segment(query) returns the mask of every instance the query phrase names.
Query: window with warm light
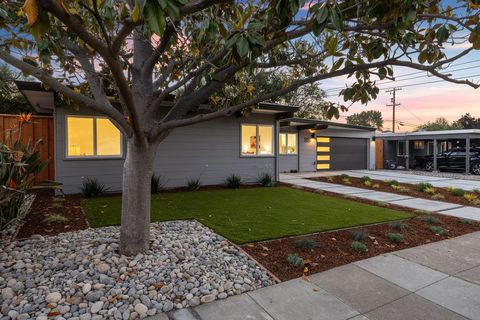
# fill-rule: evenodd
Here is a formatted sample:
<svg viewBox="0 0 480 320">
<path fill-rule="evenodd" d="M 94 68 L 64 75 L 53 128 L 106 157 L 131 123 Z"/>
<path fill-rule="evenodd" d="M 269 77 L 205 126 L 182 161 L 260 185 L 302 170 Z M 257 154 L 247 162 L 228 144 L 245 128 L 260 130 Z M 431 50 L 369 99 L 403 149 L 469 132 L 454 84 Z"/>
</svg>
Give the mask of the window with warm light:
<svg viewBox="0 0 480 320">
<path fill-rule="evenodd" d="M 67 116 L 66 122 L 67 130 L 67 146 L 66 150 L 68 158 L 112 157 L 122 157 L 122 138 L 120 130 L 107 118 L 99 117 L 91 117 Z"/>
<path fill-rule="evenodd" d="M 245 156 L 262 156 L 273 155 L 274 142 L 273 139 L 273 126 L 262 125 L 258 125 L 242 124 L 241 129 L 241 154 Z"/>
<path fill-rule="evenodd" d="M 297 154 L 297 134 L 295 133 L 281 133 L 279 137 L 280 149 L 280 154 Z"/>
</svg>

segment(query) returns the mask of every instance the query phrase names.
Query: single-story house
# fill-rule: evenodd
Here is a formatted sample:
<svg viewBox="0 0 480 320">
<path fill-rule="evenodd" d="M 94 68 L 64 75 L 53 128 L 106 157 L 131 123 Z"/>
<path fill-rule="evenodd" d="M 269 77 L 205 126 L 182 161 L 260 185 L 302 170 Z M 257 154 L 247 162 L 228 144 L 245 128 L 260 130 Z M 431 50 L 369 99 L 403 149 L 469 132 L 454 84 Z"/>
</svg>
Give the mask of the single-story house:
<svg viewBox="0 0 480 320">
<path fill-rule="evenodd" d="M 222 184 L 229 175 L 238 174 L 246 184 L 256 182 L 261 174 L 268 173 L 277 181 L 281 172 L 314 172 L 318 170 L 359 169 L 375 169 L 374 137 L 375 129 L 371 128 L 324 121 L 294 118 L 293 116 L 299 107 L 267 103 L 260 103 L 249 116 L 237 115 L 174 129 L 170 135 L 159 145 L 154 172 L 161 177 L 164 186 L 169 188 L 185 186 L 190 178 L 199 178 L 203 185 Z M 55 180 L 63 184 L 65 193 L 78 193 L 85 178 L 96 178 L 112 191 L 120 191 L 122 184 L 122 169 L 126 151 L 124 138 L 118 128 L 106 117 L 82 108 L 78 109 L 62 104 L 53 92 L 42 89 L 40 83 L 32 82 L 17 82 L 17 86 L 37 112 L 52 114 L 54 119 L 54 148 Z"/>
<path fill-rule="evenodd" d="M 466 173 L 470 173 L 470 149 L 480 147 L 480 129 L 460 129 L 458 130 L 420 131 L 415 132 L 387 133 L 381 133 L 376 135 L 377 141 L 383 141 L 383 147 L 377 148 L 377 168 L 393 168 L 410 169 L 417 168 L 421 169 L 422 163 L 417 160 L 424 156 L 432 156 L 433 162 L 433 170 L 437 171 L 437 156 L 447 151 L 462 150 L 465 163 L 464 168 Z"/>
</svg>

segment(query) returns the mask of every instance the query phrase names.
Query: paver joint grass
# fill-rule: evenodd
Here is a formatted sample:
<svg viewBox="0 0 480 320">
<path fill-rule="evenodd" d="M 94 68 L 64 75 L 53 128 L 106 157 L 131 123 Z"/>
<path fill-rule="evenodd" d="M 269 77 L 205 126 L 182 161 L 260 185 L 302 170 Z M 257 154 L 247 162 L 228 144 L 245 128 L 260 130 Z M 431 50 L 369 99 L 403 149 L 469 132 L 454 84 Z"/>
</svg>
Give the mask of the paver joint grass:
<svg viewBox="0 0 480 320">
<path fill-rule="evenodd" d="M 162 193 L 152 196 L 151 215 L 151 221 L 163 221 L 185 219 L 196 219 L 232 241 L 239 244 L 283 237 L 389 221 L 410 218 L 411 214 L 383 207 L 379 207 L 350 200 L 337 198 L 286 187 L 276 187 L 274 188 L 257 188 L 230 190 L 218 190 L 172 193 Z M 121 197 L 105 197 L 84 199 L 82 205 L 92 228 L 120 224 Z"/>
</svg>

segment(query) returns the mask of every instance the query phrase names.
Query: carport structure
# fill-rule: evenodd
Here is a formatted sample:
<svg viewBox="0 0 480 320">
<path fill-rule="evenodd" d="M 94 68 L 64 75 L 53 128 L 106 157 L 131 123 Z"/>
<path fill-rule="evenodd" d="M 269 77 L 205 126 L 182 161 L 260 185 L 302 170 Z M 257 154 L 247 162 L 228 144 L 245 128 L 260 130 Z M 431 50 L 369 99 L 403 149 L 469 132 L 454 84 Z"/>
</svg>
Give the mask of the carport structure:
<svg viewBox="0 0 480 320">
<path fill-rule="evenodd" d="M 427 156 L 432 156 L 433 160 L 433 170 L 437 172 L 438 166 L 438 158 L 440 154 L 444 154 L 447 151 L 458 152 L 457 158 L 464 159 L 464 167 L 466 174 L 470 173 L 470 164 L 471 148 L 480 147 L 480 129 L 462 129 L 459 130 L 425 131 L 398 133 L 383 133 L 375 135 L 377 140 L 383 141 L 383 149 L 376 152 L 382 152 L 383 164 L 381 167 L 390 168 L 394 167 L 407 169 L 418 167 L 419 163 L 415 159 L 416 157 Z"/>
</svg>

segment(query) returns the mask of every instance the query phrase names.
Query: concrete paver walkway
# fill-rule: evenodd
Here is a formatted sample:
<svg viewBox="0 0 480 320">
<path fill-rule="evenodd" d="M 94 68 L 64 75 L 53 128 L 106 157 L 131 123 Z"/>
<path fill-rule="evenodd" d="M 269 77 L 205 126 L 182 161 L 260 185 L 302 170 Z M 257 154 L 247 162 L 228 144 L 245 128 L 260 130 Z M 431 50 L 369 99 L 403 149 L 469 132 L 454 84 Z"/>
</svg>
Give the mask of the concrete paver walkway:
<svg viewBox="0 0 480 320">
<path fill-rule="evenodd" d="M 357 171 L 327 172 L 317 173 L 291 174 L 281 174 L 280 179 L 282 182 L 298 186 L 310 188 L 318 190 L 331 192 L 347 196 L 382 202 L 415 209 L 468 219 L 480 221 L 480 208 L 466 206 L 440 201 L 418 198 L 392 193 L 378 191 L 348 186 L 343 186 L 338 184 L 321 182 L 307 179 L 310 177 L 333 175 L 337 175 L 345 172 L 351 176 L 360 177 L 367 175 L 373 179 L 382 180 L 388 179 L 384 176 L 382 179 L 375 175 L 377 171 L 367 171 L 359 170 Z M 413 175 L 408 175 L 416 177 L 427 178 L 427 180 L 415 180 L 415 182 L 409 178 L 396 176 L 389 176 L 390 179 L 394 178 L 400 182 L 411 183 L 415 183 L 427 181 L 433 185 L 432 178 L 437 179 L 448 179 L 446 178 L 425 177 Z M 480 189 L 480 182 L 472 181 L 466 181 L 479 184 Z M 449 186 L 459 187 L 449 182 Z M 392 172 L 385 172 L 390 175 Z"/>
<path fill-rule="evenodd" d="M 354 320 L 455 319 L 480 319 L 480 250 L 478 246 L 480 239 L 480 231 L 456 238 L 404 250 L 371 258 L 312 275 L 308 281 L 296 279 L 248 293 L 192 308 L 176 311 L 168 315 L 152 317 L 151 319 L 201 320 L 288 320 L 292 319 L 303 320 L 337 320 L 350 319 Z"/>
</svg>

